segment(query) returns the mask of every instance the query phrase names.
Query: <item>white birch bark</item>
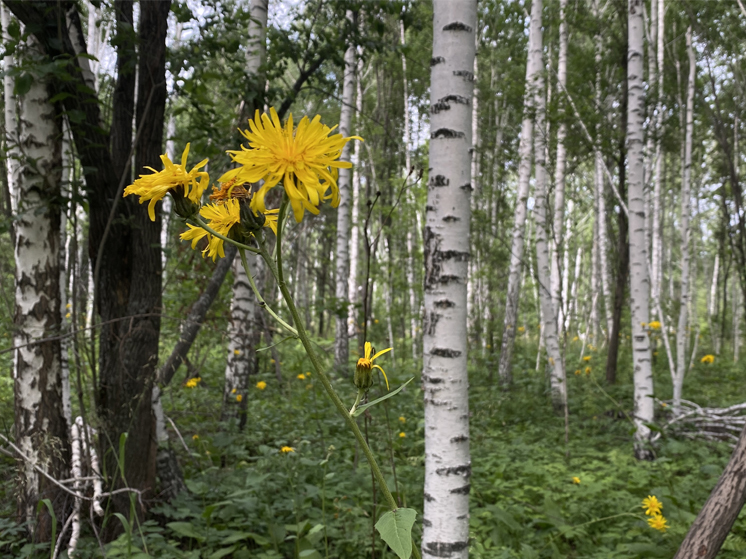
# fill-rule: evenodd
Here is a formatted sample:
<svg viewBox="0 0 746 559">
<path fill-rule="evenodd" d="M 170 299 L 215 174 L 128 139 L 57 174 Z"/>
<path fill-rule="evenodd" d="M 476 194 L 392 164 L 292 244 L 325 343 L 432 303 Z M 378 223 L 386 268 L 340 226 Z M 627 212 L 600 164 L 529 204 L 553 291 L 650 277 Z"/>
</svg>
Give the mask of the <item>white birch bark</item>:
<svg viewBox="0 0 746 559">
<path fill-rule="evenodd" d="M 665 5 L 664 0 L 657 0 L 657 13 L 653 22 L 657 27 L 655 34 L 657 46 L 656 79 L 657 102 L 656 107 L 654 128 L 656 137 L 653 201 L 652 232 L 652 266 L 651 275 L 653 300 L 657 303 L 660 299 L 662 278 L 662 254 L 663 250 L 662 227 L 662 198 L 663 164 L 662 141 L 663 113 L 662 101 L 663 95 L 664 31 L 664 21 Z M 652 75 L 649 81 L 653 81 Z"/>
<path fill-rule="evenodd" d="M 719 333 L 717 327 L 712 320 L 718 313 L 719 309 L 718 291 L 719 273 L 719 252 L 715 257 L 715 261 L 713 267 L 710 289 L 707 291 L 708 295 L 708 310 L 707 314 L 708 328 L 710 332 L 712 346 L 716 355 L 720 354 Z"/>
<path fill-rule="evenodd" d="M 247 388 L 255 357 L 253 344 L 258 326 L 256 322 L 256 301 L 240 259 L 240 255 L 236 254 L 232 267 L 234 281 L 232 288 L 231 316 L 228 331 L 228 352 L 225 373 L 222 419 L 227 419 L 240 409 L 245 409 Z M 251 19 L 248 31 L 250 39 L 246 60 L 247 73 L 251 76 L 259 76 L 265 56 L 266 47 L 265 43 L 268 6 L 269 0 L 250 0 Z M 259 263 L 252 255 L 247 255 L 248 264 Z M 243 399 L 241 403 L 237 402 L 238 395 Z"/>
<path fill-rule="evenodd" d="M 351 198 L 351 221 L 349 257 L 348 302 L 349 300 L 347 323 L 349 339 L 356 336 L 358 328 L 358 306 L 360 302 L 361 287 L 358 280 L 360 232 L 359 228 L 361 179 L 360 167 L 361 161 L 361 142 L 354 142 L 352 159 L 353 167 Z M 361 55 L 357 63 L 356 98 L 356 115 L 362 114 L 363 102 L 362 77 L 363 60 Z"/>
<path fill-rule="evenodd" d="M 565 195 L 566 154 L 565 139 L 567 135 L 567 125 L 563 118 L 558 128 L 555 171 L 553 233 L 551 241 L 554 247 L 551 263 L 551 290 L 552 302 L 557 318 L 558 328 L 562 329 L 562 319 L 560 294 L 561 284 L 560 259 L 564 250 L 563 227 L 564 223 Z M 566 18 L 567 0 L 560 0 L 560 16 L 558 66 L 557 73 L 560 113 L 564 115 L 564 96 L 562 92 L 566 91 L 567 74 L 568 35 Z"/>
<path fill-rule="evenodd" d="M 15 216 L 15 265 L 16 269 L 14 337 L 13 345 L 18 347 L 14 353 L 15 442 L 28 459 L 20 462 L 20 482 L 17 488 L 21 515 L 33 525 L 37 518 L 36 507 L 40 498 L 51 497 L 55 502 L 53 485 L 35 469 L 40 468 L 57 477 L 66 471 L 69 448 L 67 423 L 64 417 L 62 399 L 61 347 L 57 336 L 62 325 L 60 304 L 60 216 L 59 201 L 62 172 L 61 147 L 61 129 L 53 105 L 49 103 L 50 91 L 46 79 L 34 79 L 28 91 L 18 97 L 19 117 L 8 130 L 17 131 L 17 155 L 22 159 L 14 161 L 9 183 Z M 11 79 L 6 75 L 5 89 L 7 118 L 15 104 Z M 42 48 L 31 34 L 22 48 L 36 56 L 42 56 Z M 8 29 L 9 15 L 3 6 L 2 11 L 3 28 Z M 33 341 L 50 338 L 50 340 L 30 345 Z"/>
<path fill-rule="evenodd" d="M 690 25 L 686 33 L 687 50 L 689 61 L 689 72 L 687 90 L 685 142 L 684 159 L 681 193 L 681 215 L 680 220 L 681 242 L 681 264 L 680 311 L 676 335 L 676 352 L 677 360 L 676 373 L 673 379 L 673 411 L 675 415 L 679 415 L 682 395 L 683 383 L 687 365 L 688 315 L 690 299 L 690 255 L 689 250 L 690 228 L 690 189 L 692 162 L 692 142 L 694 118 L 693 116 L 696 64 L 692 43 L 692 29 Z"/>
<path fill-rule="evenodd" d="M 548 224 L 547 219 L 548 205 L 547 198 L 546 147 L 545 124 L 546 102 L 544 94 L 544 80 L 541 74 L 537 77 L 533 91 L 534 97 L 533 105 L 536 109 L 534 152 L 535 182 L 535 204 L 534 209 L 538 286 L 541 309 L 541 328 L 548 357 L 552 404 L 557 410 L 566 406 L 566 386 L 563 361 L 559 344 L 557 329 L 557 313 L 552 300 L 549 243 L 547 237 Z M 534 39 L 533 47 L 541 54 L 543 38 L 539 33 Z M 557 173 L 563 173 L 562 181 L 564 184 L 564 168 Z M 558 160 L 560 155 L 558 146 Z M 532 21 L 535 16 L 532 12 Z M 541 17 L 540 11 L 537 17 Z"/>
<path fill-rule="evenodd" d="M 563 258 L 561 278 L 561 295 L 559 315 L 561 321 L 560 326 L 565 332 L 569 331 L 569 317 L 571 301 L 570 296 L 570 253 L 568 249 L 573 235 L 570 217 L 572 215 L 574 207 L 574 202 L 569 200 L 567 206 L 568 210 L 565 227 L 566 234 L 565 244 L 566 250 L 564 251 Z"/>
<path fill-rule="evenodd" d="M 340 201 L 337 210 L 336 266 L 336 288 L 335 293 L 336 305 L 342 307 L 349 303 L 348 298 L 350 224 L 350 181 L 352 173 L 352 169 L 339 169 L 338 181 Z M 355 47 L 351 45 L 346 49 L 343 83 L 342 102 L 339 125 L 339 132 L 345 137 L 350 136 L 355 95 L 356 51 Z M 347 312 L 337 312 L 335 318 L 335 366 L 338 370 L 342 370 L 347 366 L 349 359 L 349 343 L 347 323 Z M 349 142 L 344 145 L 340 159 L 346 161 L 350 160 L 351 146 Z M 348 20 L 353 21 L 353 13 L 348 10 L 346 16 Z"/>
<path fill-rule="evenodd" d="M 423 344 L 423 374 L 425 429 L 425 495 L 422 547 L 423 557 L 468 558 L 470 474 L 466 298 L 467 265 L 469 257 L 470 198 L 471 103 L 474 77 L 472 72 L 475 54 L 474 34 L 477 24 L 477 0 L 467 0 L 457 3 L 446 0 L 434 0 L 433 5 L 433 52 L 431 64 L 431 126 L 429 163 L 430 167 L 424 241 L 425 267 L 425 314 Z"/>
<path fill-rule="evenodd" d="M 503 331 L 500 356 L 499 377 L 501 383 L 508 384 L 511 379 L 511 371 L 512 353 L 514 344 L 523 262 L 523 252 L 531 167 L 533 124 L 533 114 L 535 107 L 535 92 L 543 70 L 541 42 L 541 14 L 542 1 L 532 2 L 528 50 L 529 50 L 526 74 L 526 91 L 524 95 L 524 110 L 518 154 L 519 158 L 518 184 L 516 196 L 515 218 L 512 232 L 510 266 L 506 299 Z"/>
<path fill-rule="evenodd" d="M 651 458 L 651 453 L 647 446 L 650 436 L 650 428 L 645 424 L 653 422 L 653 385 L 650 342 L 646 327 L 650 323 L 649 300 L 648 253 L 645 231 L 645 209 L 643 174 L 643 125 L 645 117 L 645 96 L 643 82 L 643 52 L 644 44 L 642 0 L 628 0 L 628 66 L 627 70 L 628 92 L 627 144 L 628 162 L 628 193 L 630 256 L 630 287 L 633 364 L 635 440 L 635 455 L 640 459 Z"/>
</svg>

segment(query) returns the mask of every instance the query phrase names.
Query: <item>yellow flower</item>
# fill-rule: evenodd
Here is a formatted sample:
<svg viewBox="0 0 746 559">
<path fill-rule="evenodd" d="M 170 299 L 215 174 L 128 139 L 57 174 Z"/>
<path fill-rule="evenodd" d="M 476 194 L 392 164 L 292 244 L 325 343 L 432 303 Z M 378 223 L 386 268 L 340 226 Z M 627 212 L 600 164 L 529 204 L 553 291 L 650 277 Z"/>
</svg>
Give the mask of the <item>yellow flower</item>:
<svg viewBox="0 0 746 559">
<path fill-rule="evenodd" d="M 65 318 L 69 319 L 71 317 L 71 313 L 67 312 L 69 313 L 66 313 Z"/>
<path fill-rule="evenodd" d="M 573 483 L 576 484 L 580 484 L 581 482 L 580 478 L 578 477 L 573 477 L 572 480 Z"/>
<path fill-rule="evenodd" d="M 306 377 L 310 377 L 311 376 L 311 372 L 307 372 L 305 373 Z"/>
<path fill-rule="evenodd" d="M 329 136 L 333 129 L 322 124 L 319 114 L 311 120 L 304 116 L 294 130 L 292 113 L 283 127 L 274 108 L 270 108 L 269 115 L 256 112 L 253 120 L 249 120 L 250 129 L 241 132 L 249 143 L 249 148 L 242 146 L 240 151 L 228 151 L 234 162 L 242 166 L 225 173 L 218 182 L 225 182 L 235 179 L 241 183 L 256 183 L 264 179 L 264 184 L 252 198 L 251 209 L 263 213 L 265 209 L 265 197 L 268 191 L 282 181 L 297 222 L 301 222 L 305 210 L 318 215 L 318 207 L 325 199 L 330 199 L 333 208 L 339 205 L 339 192 L 336 180 L 339 168 L 351 168 L 351 163 L 338 160 L 346 143 L 352 139 L 362 139 L 358 137 L 344 137 L 340 134 Z M 326 193 L 331 187 L 331 194 Z"/>
<path fill-rule="evenodd" d="M 591 356 L 584 356 L 583 359 L 583 361 L 588 362 L 591 360 Z"/>
<path fill-rule="evenodd" d="M 372 346 L 370 342 L 366 342 L 364 356 L 359 359 L 357 363 L 354 379 L 355 384 L 359 389 L 366 390 L 372 385 L 371 374 L 373 368 L 379 369 L 383 375 L 386 383 L 387 389 L 389 389 L 389 383 L 385 371 L 378 365 L 373 364 L 374 360 L 393 349 L 391 348 L 384 349 L 371 357 L 372 350 Z"/>
<path fill-rule="evenodd" d="M 661 404 L 663 408 L 666 408 L 667 407 L 667 403 L 663 402 Z"/>
<path fill-rule="evenodd" d="M 588 350 L 593 351 L 595 349 L 593 345 L 592 344 L 588 344 L 587 346 Z"/>
<path fill-rule="evenodd" d="M 200 209 L 200 215 L 209 221 L 208 226 L 221 235 L 228 237 L 233 227 L 240 223 L 240 202 L 236 199 L 229 199 L 225 203 L 215 204 L 207 204 Z M 210 234 L 203 228 L 187 224 L 189 230 L 181 234 L 180 239 L 185 240 L 191 240 L 193 250 L 202 238 L 207 237 L 208 244 L 203 253 L 215 260 L 217 256 L 224 257 L 224 240 Z M 265 213 L 265 227 L 269 227 L 276 232 L 277 210 L 271 210 Z"/>
<path fill-rule="evenodd" d="M 237 391 L 236 387 L 235 389 L 234 387 L 231 391 L 231 394 L 235 394 Z"/>
<path fill-rule="evenodd" d="M 400 432 L 399 435 L 400 438 L 404 438 L 406 437 L 406 433 L 404 432 Z"/>
<path fill-rule="evenodd" d="M 264 390 L 267 386 L 267 383 L 264 381 L 260 381 L 255 384 L 256 388 L 260 390 Z"/>
<path fill-rule="evenodd" d="M 585 374 L 588 375 L 591 373 L 591 367 L 586 367 L 585 370 Z"/>
<path fill-rule="evenodd" d="M 714 362 L 714 355 L 708 354 L 709 355 L 705 355 L 701 360 L 701 363 L 710 363 L 710 364 Z"/>
<path fill-rule="evenodd" d="M 378 319 L 374 319 L 374 323 L 377 324 L 379 323 L 379 320 Z"/>
<path fill-rule="evenodd" d="M 179 189 L 179 193 L 198 206 L 203 193 L 209 184 L 209 176 L 207 172 L 199 171 L 209 161 L 205 159 L 199 163 L 190 171 L 186 172 L 186 165 L 190 146 L 188 142 L 182 155 L 181 164 L 175 164 L 165 155 L 160 156 L 164 166 L 163 170 L 159 172 L 150 167 L 145 167 L 155 173 L 150 175 L 142 175 L 132 184 L 126 187 L 124 191 L 125 197 L 131 194 L 139 195 L 141 204 L 149 200 L 148 213 L 151 221 L 155 221 L 155 204 L 169 192 Z"/>
<path fill-rule="evenodd" d="M 658 356 L 658 351 L 654 351 L 653 354 L 653 356 Z"/>
<path fill-rule="evenodd" d="M 305 380 L 306 378 L 306 376 L 305 375 L 301 373 L 302 374 L 298 374 L 296 378 L 301 380 Z"/>
<path fill-rule="evenodd" d="M 198 434 L 194 434 L 192 438 L 192 439 L 196 441 L 197 440 L 199 439 L 199 435 Z"/>
<path fill-rule="evenodd" d="M 72 307 L 71 303 L 67 303 L 66 306 L 67 310 L 68 309 Z"/>
<path fill-rule="evenodd" d="M 403 416 L 401 416 L 398 418 L 401 423 L 406 423 L 406 418 Z"/>
<path fill-rule="evenodd" d="M 291 447 L 287 446 L 283 446 L 280 450 L 280 452 L 285 454 L 295 452 L 295 449 Z"/>
<path fill-rule="evenodd" d="M 656 514 L 649 518 L 648 519 L 648 523 L 650 527 L 661 532 L 665 532 L 668 527 L 667 524 L 667 520 L 660 514 Z"/>
<path fill-rule="evenodd" d="M 241 394 L 237 394 L 239 395 L 236 395 L 236 401 L 240 403 L 242 401 L 243 397 Z"/>
<path fill-rule="evenodd" d="M 575 342 L 579 341 L 579 337 L 577 336 L 575 336 L 572 340 L 572 342 Z"/>
<path fill-rule="evenodd" d="M 657 330 L 661 328 L 662 324 L 658 321 L 653 321 L 648 324 L 649 329 L 653 330 Z"/>
<path fill-rule="evenodd" d="M 647 498 L 643 499 L 641 507 L 645 510 L 645 514 L 649 516 L 654 515 L 660 514 L 663 507 L 662 503 L 654 496 L 649 495 Z"/>
<path fill-rule="evenodd" d="M 525 332 L 525 327 L 521 326 L 522 327 L 518 327 L 518 329 L 517 329 L 519 333 L 521 333 Z"/>
<path fill-rule="evenodd" d="M 192 378 L 188 380 L 187 381 L 185 385 L 188 388 L 194 388 L 198 385 L 199 379 L 197 378 Z"/>
<path fill-rule="evenodd" d="M 241 351 L 237 349 L 234 350 L 234 355 L 238 356 L 239 355 L 241 354 Z"/>
<path fill-rule="evenodd" d="M 581 373 L 581 370 L 579 369 L 574 371 L 576 372 L 573 374 L 578 375 L 582 374 Z"/>
</svg>

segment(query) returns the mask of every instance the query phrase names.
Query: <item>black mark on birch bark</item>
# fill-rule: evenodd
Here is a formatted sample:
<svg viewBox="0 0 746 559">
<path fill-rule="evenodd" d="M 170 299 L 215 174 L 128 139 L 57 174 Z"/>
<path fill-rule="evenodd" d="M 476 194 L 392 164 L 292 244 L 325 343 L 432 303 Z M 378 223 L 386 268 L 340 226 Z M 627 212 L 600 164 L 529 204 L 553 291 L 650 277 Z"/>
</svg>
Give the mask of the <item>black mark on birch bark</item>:
<svg viewBox="0 0 746 559">
<path fill-rule="evenodd" d="M 470 183 L 466 183 L 466 184 L 460 186 L 459 188 L 465 190 L 467 190 L 471 192 L 473 189 L 471 184 Z"/>
<path fill-rule="evenodd" d="M 450 182 L 449 179 L 442 175 L 431 176 L 429 183 L 429 186 L 435 187 L 439 187 L 448 186 Z"/>
<path fill-rule="evenodd" d="M 440 314 L 432 312 L 433 313 L 426 314 L 425 319 L 424 330 L 428 335 L 433 336 L 435 335 L 436 326 L 441 316 Z"/>
<path fill-rule="evenodd" d="M 423 380 L 431 384 L 439 384 L 443 382 L 443 379 L 426 375 L 423 375 Z"/>
<path fill-rule="evenodd" d="M 437 114 L 443 111 L 449 110 L 451 106 L 447 103 L 440 101 L 438 102 L 437 102 L 431 106 L 431 114 Z"/>
<path fill-rule="evenodd" d="M 442 31 L 462 31 L 469 32 L 473 31 L 473 28 L 461 22 L 452 22 L 443 27 Z"/>
<path fill-rule="evenodd" d="M 453 275 L 444 275 L 440 276 L 440 284 L 442 285 L 446 285 L 452 283 L 458 283 L 462 280 L 459 276 Z"/>
<path fill-rule="evenodd" d="M 454 94 L 450 94 L 438 100 L 438 103 L 453 103 L 466 105 L 470 105 L 470 100 L 466 97 L 460 95 Z"/>
<path fill-rule="evenodd" d="M 459 71 L 454 71 L 453 74 L 458 77 L 462 77 L 465 81 L 469 82 L 473 82 L 474 80 L 474 75 L 472 72 L 464 70 L 457 70 Z"/>
<path fill-rule="evenodd" d="M 446 348 L 433 348 L 430 352 L 431 355 L 442 357 L 451 358 L 456 358 L 460 356 L 462 352 L 457 350 L 454 350 Z"/>
<path fill-rule="evenodd" d="M 468 495 L 470 491 L 470 484 L 469 484 L 464 485 L 464 486 L 450 490 L 449 492 L 452 494 L 459 494 Z"/>
<path fill-rule="evenodd" d="M 453 222 L 460 221 L 460 218 L 456 216 L 450 215 L 448 215 L 444 217 L 443 216 L 442 221 L 447 222 Z"/>
<path fill-rule="evenodd" d="M 425 492 L 423 496 L 425 500 L 429 502 L 433 502 L 434 500 L 434 499 L 429 493 Z"/>
<path fill-rule="evenodd" d="M 434 304 L 436 308 L 450 308 L 456 306 L 456 304 L 450 300 L 446 299 L 437 300 Z"/>
<path fill-rule="evenodd" d="M 445 58 L 441 56 L 435 56 L 437 57 L 432 57 L 430 61 L 430 66 L 432 67 L 438 64 L 443 63 L 445 62 Z"/>
<path fill-rule="evenodd" d="M 462 542 L 430 542 L 425 545 L 424 552 L 431 556 L 438 557 L 449 558 L 455 553 L 462 551 L 468 547 L 468 541 L 464 541 Z"/>
<path fill-rule="evenodd" d="M 462 464 L 462 465 L 440 468 L 436 469 L 436 474 L 441 475 L 462 475 L 465 477 L 469 477 L 471 474 L 471 464 Z M 466 439 L 467 438 L 465 435 L 461 435 Z"/>
<path fill-rule="evenodd" d="M 452 250 L 447 250 L 449 251 L 444 251 L 440 253 L 442 259 L 444 260 L 448 259 L 449 260 L 453 259 L 459 262 L 468 261 L 470 254 L 469 252 Z"/>
<path fill-rule="evenodd" d="M 465 442 L 469 440 L 469 437 L 465 435 L 460 435 L 458 436 L 450 438 L 450 442 L 454 443 L 461 442 Z"/>
<path fill-rule="evenodd" d="M 446 139 L 461 138 L 465 138 L 465 134 L 462 132 L 446 128 L 440 128 L 431 134 L 431 139 Z"/>
</svg>

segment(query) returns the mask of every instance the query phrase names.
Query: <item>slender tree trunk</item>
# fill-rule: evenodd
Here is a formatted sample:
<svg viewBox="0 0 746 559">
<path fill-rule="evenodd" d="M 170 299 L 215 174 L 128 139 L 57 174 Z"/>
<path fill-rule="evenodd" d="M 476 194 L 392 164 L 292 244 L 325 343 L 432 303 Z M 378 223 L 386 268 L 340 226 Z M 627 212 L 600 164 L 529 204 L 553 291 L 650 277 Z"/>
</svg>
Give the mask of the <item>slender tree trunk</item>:
<svg viewBox="0 0 746 559">
<path fill-rule="evenodd" d="M 654 130 L 656 138 L 655 143 L 655 168 L 653 200 L 652 265 L 651 273 L 653 282 L 652 293 L 654 304 L 658 305 L 660 302 L 663 273 L 662 259 L 663 255 L 663 226 L 662 222 L 663 212 L 662 198 L 663 194 L 663 169 L 664 155 L 662 149 L 663 119 L 663 82 L 664 76 L 665 0 L 657 0 L 657 13 L 653 20 L 653 24 L 657 26 L 655 33 L 656 51 L 656 93 L 657 101 L 656 105 Z M 653 81 L 652 74 L 648 80 Z"/>
<path fill-rule="evenodd" d="M 60 341 L 56 338 L 62 325 L 60 303 L 60 209 L 59 202 L 62 170 L 60 122 L 50 101 L 52 94 L 48 80 L 33 80 L 28 90 L 18 95 L 19 118 L 9 123 L 8 131 L 17 131 L 18 145 L 12 149 L 21 159 L 11 162 L 13 174 L 8 176 L 15 217 L 15 265 L 16 271 L 14 333 L 13 346 L 22 346 L 14 352 L 15 443 L 25 456 L 19 458 L 18 512 L 21 521 L 29 522 L 35 541 L 50 541 L 53 520 L 44 506 L 37 513 L 37 505 L 41 499 L 50 499 L 58 521 L 63 521 L 69 512 L 65 506 L 65 493 L 38 472 L 37 467 L 57 479 L 66 479 L 70 454 L 68 427 L 63 410 Z M 6 120 L 13 112 L 17 102 L 6 80 Z M 35 37 L 29 36 L 26 41 L 27 51 L 35 56 L 42 54 L 42 49 Z M 8 29 L 9 15 L 3 6 L 2 11 L 3 29 Z M 29 345 L 36 340 L 46 340 Z"/>
<path fill-rule="evenodd" d="M 338 370 L 342 370 L 347 366 L 349 359 L 349 341 L 347 325 L 348 287 L 348 281 L 350 264 L 349 259 L 350 225 L 350 181 L 352 174 L 352 169 L 339 169 L 338 183 L 340 196 L 340 200 L 337 212 L 336 267 L 336 289 L 335 293 L 337 310 L 335 320 L 336 331 L 335 340 L 335 366 Z M 339 132 L 346 137 L 350 135 L 355 97 L 356 50 L 355 46 L 349 45 L 345 53 L 345 60 L 341 109 L 339 125 Z M 349 142 L 344 146 L 340 160 L 349 161 L 351 146 Z M 353 23 L 356 18 L 352 11 L 348 10 L 346 16 L 349 21 Z"/>
<path fill-rule="evenodd" d="M 696 64 L 692 43 L 692 29 L 690 25 L 686 33 L 687 49 L 689 60 L 689 76 L 687 90 L 685 144 L 685 150 L 681 191 L 681 215 L 680 220 L 681 242 L 681 261 L 680 309 L 676 334 L 677 360 L 676 375 L 673 381 L 673 411 L 675 415 L 679 414 L 682 395 L 682 391 L 687 362 L 688 317 L 688 312 L 691 295 L 689 286 L 690 272 L 690 257 L 689 250 L 690 228 L 690 189 L 692 162 L 692 144 L 694 117 L 693 111 L 694 103 Z"/>
<path fill-rule="evenodd" d="M 361 153 L 361 142 L 354 142 L 353 155 L 352 154 L 353 168 L 351 198 L 352 209 L 351 214 L 350 249 L 349 259 L 348 302 L 349 300 L 347 323 L 349 339 L 358 339 L 360 295 L 361 289 L 358 276 L 360 253 L 360 229 L 359 222 L 360 218 L 361 172 L 360 166 L 362 162 Z M 362 74 L 363 66 L 363 58 L 359 57 L 357 63 L 356 98 L 356 119 L 362 114 L 363 104 Z M 363 347 L 357 347 L 358 354 L 362 355 Z"/>
<path fill-rule="evenodd" d="M 264 311 L 256 306 L 256 300 L 240 258 L 237 254 L 233 259 L 232 269 L 233 277 L 231 312 L 228 330 L 228 345 L 221 418 L 224 422 L 237 417 L 240 430 L 245 427 L 249 379 L 255 373 L 257 361 L 256 348 L 262 330 L 260 313 Z M 252 91 L 248 92 L 250 100 L 243 103 L 238 115 L 242 126 L 247 117 L 252 118 L 255 110 L 261 110 L 263 103 L 264 82 L 262 68 L 265 58 L 265 41 L 269 0 L 250 0 L 251 19 L 248 30 L 249 38 L 249 49 L 246 55 L 246 70 L 250 78 L 249 85 Z M 247 263 L 252 266 L 254 275 L 262 274 L 263 264 L 260 259 L 251 254 L 247 254 Z M 258 285 L 264 287 L 264 282 L 259 281 Z"/>
<path fill-rule="evenodd" d="M 531 172 L 532 139 L 534 126 L 533 119 L 535 108 L 536 90 L 539 86 L 543 70 L 541 40 L 542 1 L 538 0 L 532 3 L 526 76 L 526 91 L 524 95 L 524 110 L 518 155 L 520 160 L 514 224 L 512 234 L 510 263 L 499 368 L 499 379 L 501 384 L 506 385 L 511 382 L 511 372 L 512 356 L 517 318 L 523 262 L 523 254 L 528 195 Z"/>
<path fill-rule="evenodd" d="M 474 77 L 472 73 L 475 54 L 474 34 L 477 24 L 476 0 L 454 3 L 447 0 L 434 0 L 433 52 L 431 71 L 431 91 L 430 178 L 424 239 L 425 267 L 425 317 L 423 343 L 423 380 L 425 409 L 425 496 L 422 545 L 423 556 L 468 558 L 470 473 L 467 349 L 466 284 L 469 253 L 470 197 L 471 104 Z"/>
<path fill-rule="evenodd" d="M 644 41 L 642 0 L 628 0 L 628 62 L 627 71 L 628 93 L 628 122 L 626 134 L 629 174 L 628 202 L 630 235 L 630 285 L 634 386 L 635 455 L 641 460 L 653 457 L 647 445 L 650 437 L 650 430 L 647 424 L 653 422 L 653 387 L 650 343 L 647 326 L 650 322 L 649 303 L 649 283 L 646 240 L 645 235 L 645 208 L 643 174 L 643 132 L 645 97 L 643 82 L 643 49 Z"/>
</svg>

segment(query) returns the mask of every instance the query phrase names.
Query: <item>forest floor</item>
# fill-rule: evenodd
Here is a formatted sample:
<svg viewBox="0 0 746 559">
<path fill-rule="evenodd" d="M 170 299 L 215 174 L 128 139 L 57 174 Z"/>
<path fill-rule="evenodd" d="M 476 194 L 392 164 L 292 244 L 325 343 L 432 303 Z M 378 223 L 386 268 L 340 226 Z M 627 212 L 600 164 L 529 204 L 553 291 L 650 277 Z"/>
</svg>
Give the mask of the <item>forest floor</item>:
<svg viewBox="0 0 746 559">
<path fill-rule="evenodd" d="M 497 389 L 492 364 L 478 363 L 470 368 L 472 477 L 471 482 L 471 558 L 613 558 L 672 557 L 727 462 L 732 448 L 727 444 L 663 438 L 656 445 L 657 460 L 641 463 L 632 457 L 632 430 L 624 412 L 631 413 L 632 392 L 628 356 L 621 354 L 618 383 L 608 388 L 603 378 L 604 353 L 591 351 L 588 363 L 577 358 L 581 347 L 571 345 L 569 363 L 569 442 L 565 444 L 565 419 L 552 411 L 544 375 L 535 370 L 536 346 L 517 342 L 513 387 L 508 393 Z M 246 430 L 219 422 L 222 391 L 222 363 L 204 367 L 201 382 L 193 389 L 180 384 L 167 391 L 164 404 L 182 439 L 171 429 L 172 443 L 179 455 L 189 492 L 153 510 L 153 517 L 141 525 L 135 524 L 106 550 L 108 557 L 210 558 L 368 558 L 375 538 L 375 557 L 394 557 L 373 534 L 374 514 L 384 513 L 379 493 L 372 495 L 370 471 L 300 352 L 287 344 L 280 349 L 284 382 L 278 382 L 268 356 L 261 361 L 263 371 L 253 382 L 266 381 L 266 387 L 249 387 Z M 367 437 L 401 503 L 421 511 L 424 455 L 422 397 L 416 381 L 395 397 L 372 409 L 367 424 Z M 723 356 L 710 365 L 697 363 L 686 380 L 684 395 L 700 404 L 722 406 L 740 402 L 745 374 Z M 10 484 L 2 488 L 0 516 L 0 557 L 49 557 L 48 544 L 23 545 L 19 531 L 9 519 L 13 500 Z M 650 494 L 660 499 L 670 528 L 663 534 L 649 527 L 640 502 Z M 746 551 L 746 518 L 741 514 L 719 557 L 742 557 Z M 411 362 L 393 364 L 389 354 L 380 359 L 394 388 L 417 374 Z M 670 398 L 670 379 L 665 359 L 657 359 L 655 374 L 657 398 Z M 88 526 L 84 534 L 79 557 L 101 557 L 101 551 Z M 344 399 L 352 403 L 354 390 L 349 380 L 336 380 Z M 0 464 L 0 476 L 13 478 L 13 462 L 5 457 Z M 378 383 L 371 391 L 377 395 L 382 387 Z M 660 406 L 660 420 L 669 411 Z M 294 452 L 281 452 L 282 447 L 293 447 Z"/>
</svg>

